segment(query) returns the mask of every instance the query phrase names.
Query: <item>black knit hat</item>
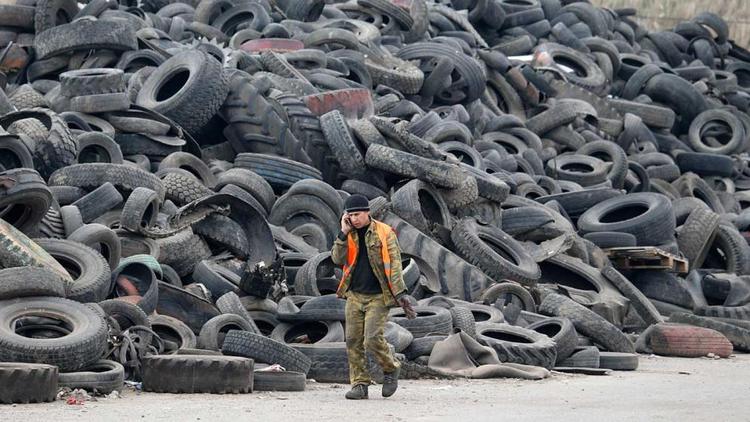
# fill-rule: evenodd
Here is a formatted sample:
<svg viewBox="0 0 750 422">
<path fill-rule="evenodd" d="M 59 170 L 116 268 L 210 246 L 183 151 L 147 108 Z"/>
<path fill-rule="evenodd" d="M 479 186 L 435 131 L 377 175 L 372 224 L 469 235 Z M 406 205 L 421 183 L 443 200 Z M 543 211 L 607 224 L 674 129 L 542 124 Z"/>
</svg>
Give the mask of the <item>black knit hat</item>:
<svg viewBox="0 0 750 422">
<path fill-rule="evenodd" d="M 368 199 L 364 196 L 360 194 L 354 194 L 345 199 L 344 207 L 346 212 L 365 211 L 369 211 L 369 203 Z"/>
</svg>

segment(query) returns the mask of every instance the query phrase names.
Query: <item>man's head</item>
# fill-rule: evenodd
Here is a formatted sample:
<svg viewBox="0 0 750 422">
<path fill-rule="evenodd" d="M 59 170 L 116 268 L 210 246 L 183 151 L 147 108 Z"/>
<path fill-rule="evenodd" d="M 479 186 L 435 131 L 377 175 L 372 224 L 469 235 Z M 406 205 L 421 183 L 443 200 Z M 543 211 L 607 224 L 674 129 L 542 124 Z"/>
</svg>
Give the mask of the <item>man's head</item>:
<svg viewBox="0 0 750 422">
<path fill-rule="evenodd" d="M 347 214 L 353 227 L 358 229 L 363 227 L 370 223 L 369 210 L 369 202 L 365 196 L 358 194 L 354 194 L 347 198 L 344 204 L 345 211 Z"/>
</svg>

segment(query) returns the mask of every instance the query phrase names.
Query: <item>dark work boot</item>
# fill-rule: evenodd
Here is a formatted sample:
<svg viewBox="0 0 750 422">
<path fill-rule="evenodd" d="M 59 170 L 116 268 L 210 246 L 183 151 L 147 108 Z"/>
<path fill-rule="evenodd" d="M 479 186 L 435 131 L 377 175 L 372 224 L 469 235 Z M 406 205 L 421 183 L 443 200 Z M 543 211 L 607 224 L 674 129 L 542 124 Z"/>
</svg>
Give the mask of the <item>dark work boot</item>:
<svg viewBox="0 0 750 422">
<path fill-rule="evenodd" d="M 398 387 L 398 380 L 400 372 L 400 366 L 392 372 L 388 373 L 384 373 L 384 379 L 382 389 L 382 397 L 389 397 L 393 395 L 396 391 Z"/>
<path fill-rule="evenodd" d="M 348 399 L 355 400 L 368 399 L 368 386 L 363 384 L 358 384 L 353 386 L 351 390 L 346 393 L 345 397 Z"/>
</svg>

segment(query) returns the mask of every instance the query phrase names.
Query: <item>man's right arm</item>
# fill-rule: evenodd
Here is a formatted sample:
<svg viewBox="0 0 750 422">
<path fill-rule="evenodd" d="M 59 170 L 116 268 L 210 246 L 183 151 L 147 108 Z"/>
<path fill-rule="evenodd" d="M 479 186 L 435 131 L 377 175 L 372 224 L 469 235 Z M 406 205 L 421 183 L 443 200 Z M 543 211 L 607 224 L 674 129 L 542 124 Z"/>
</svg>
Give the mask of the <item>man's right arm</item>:
<svg viewBox="0 0 750 422">
<path fill-rule="evenodd" d="M 340 231 L 334 242 L 331 252 L 331 256 L 332 262 L 336 265 L 342 266 L 346 262 L 346 258 L 348 250 L 347 234 L 346 236 Z"/>
</svg>

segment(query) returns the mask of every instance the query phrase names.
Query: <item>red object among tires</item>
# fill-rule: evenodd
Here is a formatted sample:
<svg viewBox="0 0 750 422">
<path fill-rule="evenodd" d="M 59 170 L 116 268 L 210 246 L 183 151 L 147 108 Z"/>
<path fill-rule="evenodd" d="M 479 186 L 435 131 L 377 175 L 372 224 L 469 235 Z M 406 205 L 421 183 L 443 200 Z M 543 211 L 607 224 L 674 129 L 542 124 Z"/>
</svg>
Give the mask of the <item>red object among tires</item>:
<svg viewBox="0 0 750 422">
<path fill-rule="evenodd" d="M 660 355 L 684 357 L 702 357 L 710 353 L 725 358 L 730 356 L 733 350 L 733 346 L 725 336 L 717 331 L 705 328 L 676 324 L 656 324 L 650 334 L 650 342 L 653 352 Z"/>
</svg>

